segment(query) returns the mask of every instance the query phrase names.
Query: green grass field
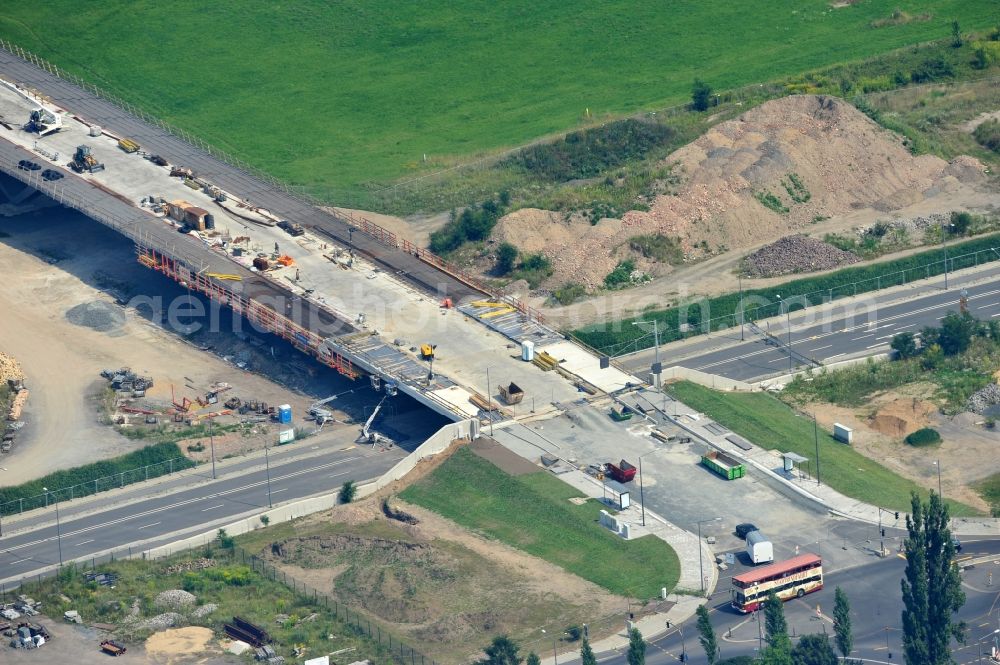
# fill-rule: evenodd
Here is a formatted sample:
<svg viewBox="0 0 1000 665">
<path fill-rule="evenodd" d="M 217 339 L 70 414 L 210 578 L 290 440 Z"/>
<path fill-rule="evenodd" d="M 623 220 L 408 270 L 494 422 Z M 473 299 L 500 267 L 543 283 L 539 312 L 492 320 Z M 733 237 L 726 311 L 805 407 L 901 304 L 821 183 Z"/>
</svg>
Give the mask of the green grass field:
<svg viewBox="0 0 1000 665">
<path fill-rule="evenodd" d="M 815 441 L 813 420 L 797 414 L 785 404 L 767 393 L 722 393 L 687 381 L 669 385 L 669 392 L 683 402 L 765 449 L 794 452 L 815 461 Z M 889 470 L 821 431 L 819 435 L 821 481 L 845 495 L 867 503 L 889 509 L 905 511 L 909 509 L 911 491 L 918 491 L 924 498 L 929 494 L 927 490 Z M 976 515 L 980 512 L 965 504 L 948 500 L 952 516 Z"/>
<path fill-rule="evenodd" d="M 673 590 L 679 576 L 679 561 L 675 552 L 663 541 L 651 535 L 626 542 L 597 524 L 601 504 L 593 499 L 577 506 L 568 500 L 582 494 L 548 473 L 543 472 L 514 477 L 465 448 L 459 450 L 439 468 L 401 493 L 402 499 L 428 508 L 462 525 L 548 561 L 613 592 L 641 599 L 655 597 L 663 586 Z"/>
<path fill-rule="evenodd" d="M 54 0 L 44 3 L 11 3 L 0 17 L 0 35 L 286 180 L 333 197 L 367 183 L 382 183 L 433 169 L 480 152 L 522 144 L 537 137 L 571 128 L 591 119 L 687 102 L 693 78 L 700 77 L 717 89 L 731 88 L 871 56 L 912 43 L 948 37 L 951 20 L 959 20 L 963 30 L 983 30 L 1000 20 L 994 0 L 869 0 L 834 10 L 828 0 L 772 0 L 752 5 L 714 0 L 588 0 L 572 3 L 533 0 L 417 3 L 303 0 L 291 3 L 110 1 L 95 3 Z M 874 27 L 871 22 L 888 18 L 894 9 L 931 18 Z"/>
</svg>

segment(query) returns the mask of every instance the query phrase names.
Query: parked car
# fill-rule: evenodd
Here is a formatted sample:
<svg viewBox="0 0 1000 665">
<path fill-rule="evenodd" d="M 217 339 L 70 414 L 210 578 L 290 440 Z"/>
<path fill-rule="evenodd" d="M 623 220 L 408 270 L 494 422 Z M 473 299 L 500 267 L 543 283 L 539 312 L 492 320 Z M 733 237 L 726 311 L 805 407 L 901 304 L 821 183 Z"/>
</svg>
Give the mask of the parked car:
<svg viewBox="0 0 1000 665">
<path fill-rule="evenodd" d="M 742 523 L 735 526 L 735 533 L 738 538 L 745 541 L 749 533 L 760 530 L 754 524 L 750 523 Z"/>
<path fill-rule="evenodd" d="M 38 164 L 29 160 L 22 159 L 18 163 L 18 168 L 22 170 L 31 171 L 35 171 L 41 168 Z"/>
<path fill-rule="evenodd" d="M 41 174 L 43 178 L 47 181 L 55 181 L 60 179 L 64 177 L 63 173 L 55 170 L 50 169 L 46 169 Z"/>
</svg>

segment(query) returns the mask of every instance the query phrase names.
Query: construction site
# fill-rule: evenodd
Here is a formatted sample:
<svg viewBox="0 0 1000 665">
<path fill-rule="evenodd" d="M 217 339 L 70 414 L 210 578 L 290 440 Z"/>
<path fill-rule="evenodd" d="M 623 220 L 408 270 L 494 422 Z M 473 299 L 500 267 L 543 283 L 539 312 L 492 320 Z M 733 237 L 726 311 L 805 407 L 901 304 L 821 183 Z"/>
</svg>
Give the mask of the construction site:
<svg viewBox="0 0 1000 665">
<path fill-rule="evenodd" d="M 194 162 L 181 163 L 140 136 L 124 136 L 11 82 L 0 87 L 0 117 L 5 121 L 0 151 L 5 170 L 33 190 L 97 219 L 132 240 L 139 264 L 173 280 L 187 297 L 196 297 L 209 308 L 222 306 L 234 314 L 227 324 L 240 325 L 240 316 L 248 320 L 255 336 L 272 334 L 345 377 L 382 395 L 365 415 L 362 436 L 376 441 L 375 413 L 404 394 L 448 419 L 478 418 L 484 424 L 550 411 L 581 398 L 599 399 L 639 382 L 546 326 L 539 315 L 516 300 L 490 293 L 473 279 L 364 219 L 336 217 L 300 206 L 301 218 L 251 200 L 249 194 L 214 177 Z M 160 426 L 161 418 L 186 424 L 232 416 L 275 420 L 277 404 L 233 395 L 210 383 L 173 392 L 163 409 L 148 407 L 144 376 L 119 373 L 104 377 L 116 385 L 112 417 L 120 427 Z M 116 281 L 112 290 L 156 324 L 192 340 L 221 322 L 194 313 L 191 304 L 151 303 L 153 294 Z M 322 403 L 311 402 L 296 409 L 317 428 L 332 416 Z M 9 204 L 40 203 L 11 181 L 6 183 Z"/>
</svg>

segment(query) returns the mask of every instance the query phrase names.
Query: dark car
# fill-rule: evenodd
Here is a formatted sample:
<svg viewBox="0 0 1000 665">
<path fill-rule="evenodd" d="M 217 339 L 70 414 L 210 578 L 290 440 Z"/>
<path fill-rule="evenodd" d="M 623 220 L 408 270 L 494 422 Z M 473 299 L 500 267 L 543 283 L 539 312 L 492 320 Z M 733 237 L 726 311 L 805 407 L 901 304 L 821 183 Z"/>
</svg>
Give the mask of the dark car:
<svg viewBox="0 0 1000 665">
<path fill-rule="evenodd" d="M 31 171 L 35 171 L 40 169 L 41 167 L 37 164 L 29 160 L 20 160 L 18 163 L 18 168 L 22 170 Z"/>
<path fill-rule="evenodd" d="M 55 170 L 50 169 L 46 169 L 41 174 L 43 178 L 48 181 L 55 181 L 60 179 L 64 177 L 63 173 Z"/>
<path fill-rule="evenodd" d="M 735 526 L 735 533 L 741 540 L 745 540 L 748 534 L 754 531 L 759 531 L 758 527 L 751 523 L 742 523 Z"/>
</svg>

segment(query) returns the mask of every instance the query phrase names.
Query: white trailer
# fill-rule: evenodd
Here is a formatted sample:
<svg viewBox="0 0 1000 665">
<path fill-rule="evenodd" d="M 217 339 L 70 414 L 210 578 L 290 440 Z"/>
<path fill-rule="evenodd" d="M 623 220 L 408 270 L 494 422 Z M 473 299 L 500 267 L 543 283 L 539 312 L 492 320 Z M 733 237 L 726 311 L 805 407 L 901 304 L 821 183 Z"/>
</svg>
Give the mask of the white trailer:
<svg viewBox="0 0 1000 665">
<path fill-rule="evenodd" d="M 747 535 L 746 542 L 746 552 L 754 566 L 761 563 L 770 563 L 774 561 L 773 547 L 772 543 L 759 531 L 752 531 Z"/>
</svg>

